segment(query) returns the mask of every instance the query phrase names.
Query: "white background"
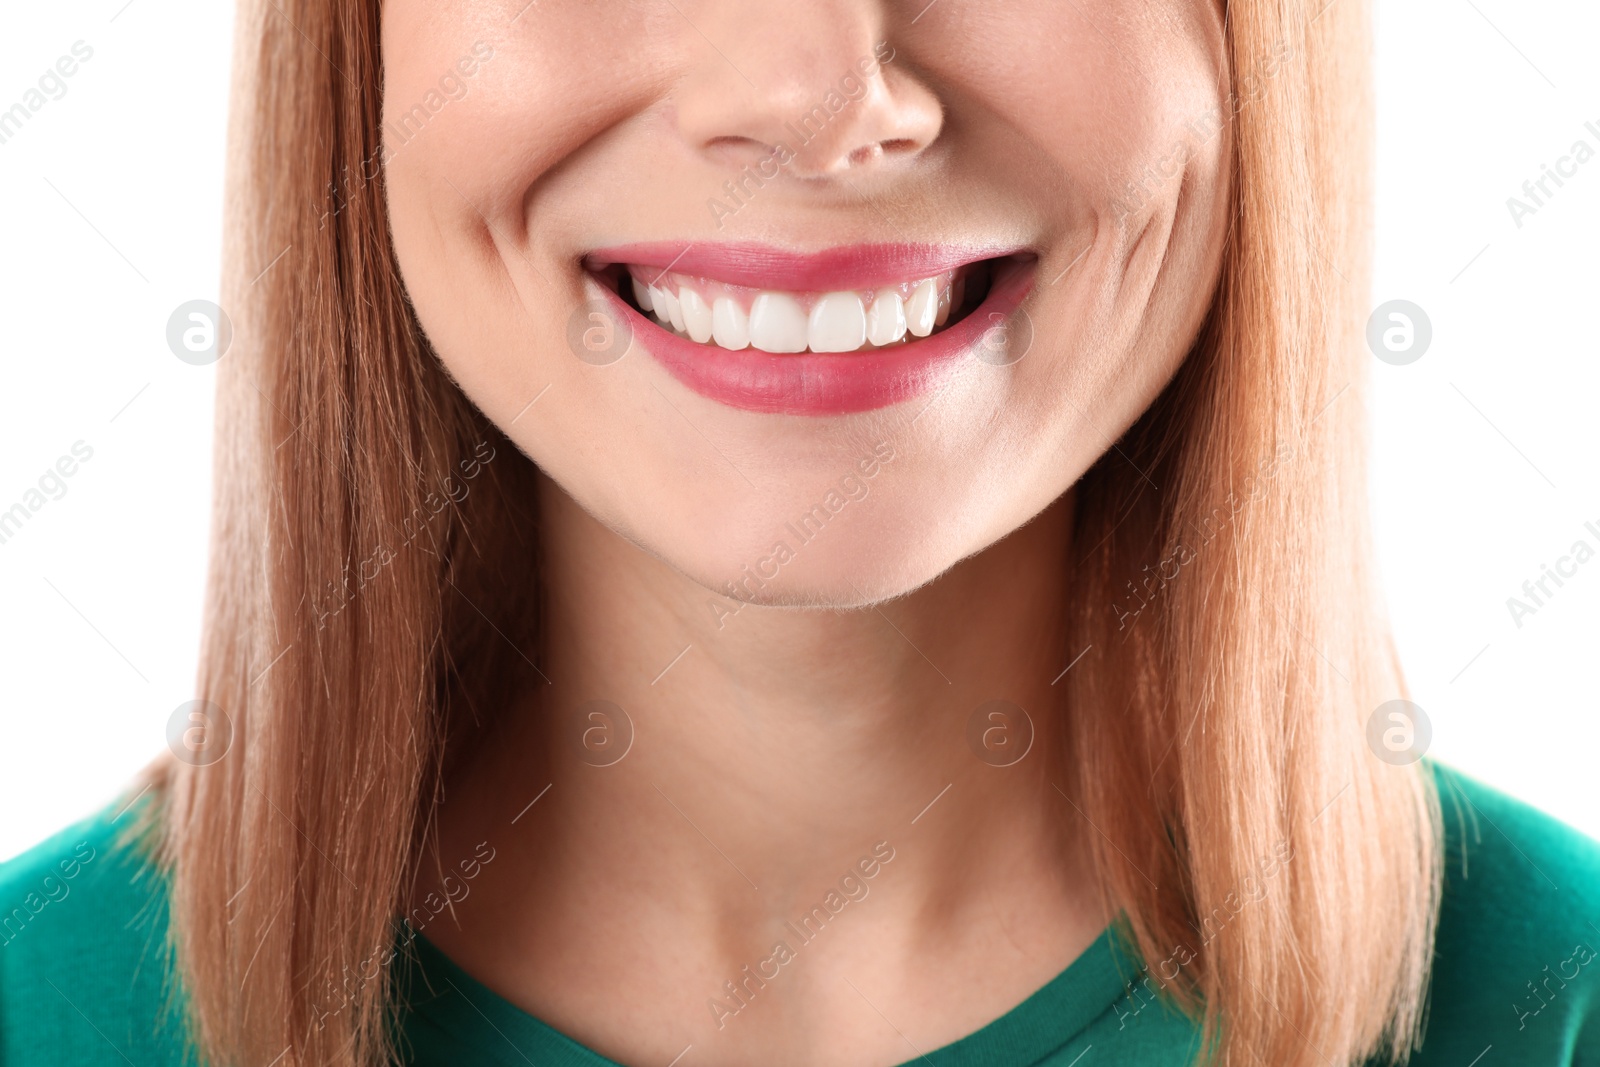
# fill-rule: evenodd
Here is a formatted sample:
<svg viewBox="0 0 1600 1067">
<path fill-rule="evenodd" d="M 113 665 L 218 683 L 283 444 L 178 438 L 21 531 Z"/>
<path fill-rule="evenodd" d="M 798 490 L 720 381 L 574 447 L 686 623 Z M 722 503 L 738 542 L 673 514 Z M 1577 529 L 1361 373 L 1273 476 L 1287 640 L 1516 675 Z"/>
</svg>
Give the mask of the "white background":
<svg viewBox="0 0 1600 1067">
<path fill-rule="evenodd" d="M 1532 5 L 1504 0 L 1378 0 L 1379 203 L 1374 305 L 1397 297 L 1418 303 L 1432 320 L 1433 344 L 1413 365 L 1375 364 L 1373 498 L 1381 563 L 1413 695 L 1433 724 L 1432 753 L 1600 837 L 1600 799 L 1593 762 L 1600 736 L 1600 558 L 1586 565 L 1518 629 L 1505 603 L 1581 537 L 1600 550 L 1600 480 L 1595 473 L 1600 427 L 1593 415 L 1600 378 L 1595 319 L 1600 283 L 1593 242 L 1600 233 L 1600 158 L 1588 163 L 1519 228 L 1505 202 L 1581 138 L 1600 151 L 1600 65 L 1593 62 L 1600 12 L 1591 2 Z M 11 4 L 0 18 L 0 110 L 10 106 L 79 39 L 94 55 L 0 152 L 0 323 L 0 511 L 10 507 L 80 439 L 94 455 L 0 552 L 0 687 L 4 733 L 0 803 L 0 857 L 8 856 L 110 800 L 127 777 L 162 749 L 168 715 L 192 695 L 207 544 L 214 369 L 179 363 L 164 343 L 167 318 L 180 302 L 217 296 L 231 5 L 197 0 L 94 0 L 81 4 Z"/>
</svg>

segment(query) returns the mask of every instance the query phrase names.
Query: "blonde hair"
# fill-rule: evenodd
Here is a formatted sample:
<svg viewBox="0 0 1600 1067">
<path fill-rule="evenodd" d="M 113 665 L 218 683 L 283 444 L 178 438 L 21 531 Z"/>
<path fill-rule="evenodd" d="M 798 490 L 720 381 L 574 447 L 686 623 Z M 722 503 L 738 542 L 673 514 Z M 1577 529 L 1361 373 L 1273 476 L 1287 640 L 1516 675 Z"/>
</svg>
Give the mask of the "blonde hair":
<svg viewBox="0 0 1600 1067">
<path fill-rule="evenodd" d="M 1150 971 L 1130 982 L 1171 997 L 1203 1021 L 1208 1053 L 1225 1064 L 1350 1065 L 1374 1051 L 1404 1055 L 1417 1031 L 1438 899 L 1437 801 L 1421 768 L 1388 766 L 1365 750 L 1365 718 L 1403 687 L 1372 580 L 1365 514 L 1360 320 L 1367 276 L 1369 102 L 1365 5 L 1234 0 L 1227 5 L 1230 64 L 1238 73 L 1285 49 L 1292 59 L 1232 99 L 1233 207 L 1216 302 L 1190 356 L 1159 401 L 1077 486 L 1068 652 L 1088 651 L 1062 681 L 1076 777 L 1071 799 L 1092 826 L 1106 894 L 1124 912 Z M 235 751 L 204 767 L 173 762 L 159 768 L 158 846 L 172 877 L 172 931 L 195 1042 L 213 1063 L 372 1067 L 390 1054 L 397 1008 L 383 955 L 421 866 L 440 779 L 480 722 L 508 699 L 539 645 L 538 598 L 519 594 L 538 544 L 531 464 L 459 393 L 429 350 L 407 301 L 386 226 L 381 174 L 379 0 L 239 0 L 224 305 L 234 318 L 236 343 L 219 367 L 214 543 L 198 693 L 232 719 Z M 477 478 L 458 500 L 450 485 Z"/>
</svg>

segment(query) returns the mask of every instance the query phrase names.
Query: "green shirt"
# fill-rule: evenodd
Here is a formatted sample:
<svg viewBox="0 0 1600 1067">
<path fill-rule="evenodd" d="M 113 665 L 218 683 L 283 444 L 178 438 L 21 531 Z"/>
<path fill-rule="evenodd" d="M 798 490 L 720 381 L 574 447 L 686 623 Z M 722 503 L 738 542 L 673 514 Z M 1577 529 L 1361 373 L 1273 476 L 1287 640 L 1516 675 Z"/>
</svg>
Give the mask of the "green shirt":
<svg viewBox="0 0 1600 1067">
<path fill-rule="evenodd" d="M 1448 854 L 1426 1033 L 1412 1067 L 1545 1067 L 1600 1064 L 1600 892 L 1600 845 L 1546 815 L 1451 770 L 1437 766 Z M 143 1065 L 194 1063 L 170 989 L 162 878 L 116 839 L 130 815 L 108 812 L 81 822 L 0 868 L 0 1065 Z M 978 1031 L 909 1061 L 938 1067 L 1093 1067 L 1187 1065 L 1198 1046 L 1194 1023 L 1147 994 L 1135 953 L 1109 928 L 1088 950 L 1028 999 Z M 523 1067 L 616 1067 L 608 1060 L 513 1006 L 480 984 L 419 935 L 414 940 L 418 965 L 409 972 L 403 1042 L 408 1064 Z"/>
</svg>

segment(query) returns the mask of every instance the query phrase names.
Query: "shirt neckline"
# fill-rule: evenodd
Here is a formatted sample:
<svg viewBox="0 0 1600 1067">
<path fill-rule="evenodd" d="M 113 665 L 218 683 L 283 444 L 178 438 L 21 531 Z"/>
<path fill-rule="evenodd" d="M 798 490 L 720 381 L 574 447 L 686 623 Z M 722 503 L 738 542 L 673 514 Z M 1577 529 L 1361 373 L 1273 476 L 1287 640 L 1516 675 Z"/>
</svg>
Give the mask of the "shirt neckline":
<svg viewBox="0 0 1600 1067">
<path fill-rule="evenodd" d="M 444 1042 L 507 1067 L 523 1067 L 529 1062 L 544 1067 L 623 1067 L 514 1005 L 478 981 L 418 932 L 413 935 L 412 965 L 400 976 L 402 997 L 408 1006 L 404 1027 L 430 1029 L 430 1043 Z M 943 1046 L 907 1057 L 898 1067 L 929 1064 L 935 1067 L 1029 1066 L 1070 1044 L 1126 992 L 1128 981 L 1138 970 L 1133 951 L 1118 923 L 1111 924 L 1069 965 L 1020 1003 L 982 1027 Z"/>
</svg>

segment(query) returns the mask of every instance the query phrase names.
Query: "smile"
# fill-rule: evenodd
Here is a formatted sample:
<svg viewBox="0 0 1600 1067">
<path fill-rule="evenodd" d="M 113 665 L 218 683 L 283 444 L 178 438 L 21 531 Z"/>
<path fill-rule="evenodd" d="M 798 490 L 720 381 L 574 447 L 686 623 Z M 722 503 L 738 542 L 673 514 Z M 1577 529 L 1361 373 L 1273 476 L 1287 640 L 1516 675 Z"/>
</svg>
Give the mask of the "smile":
<svg viewBox="0 0 1600 1067">
<path fill-rule="evenodd" d="M 927 337 L 947 324 L 955 308 L 957 320 L 969 309 L 963 304 L 968 278 L 976 276 L 988 287 L 984 263 L 944 272 L 934 277 L 905 281 L 865 291 L 797 292 L 746 287 L 631 265 L 628 269 L 635 306 L 652 314 L 658 324 L 700 344 L 712 344 L 731 351 L 753 348 L 772 354 L 856 352 L 903 344 L 909 339 Z"/>
<path fill-rule="evenodd" d="M 854 246 L 804 256 L 764 246 L 629 245 L 590 254 L 584 264 L 650 354 L 678 379 L 701 395 L 745 410 L 810 415 L 840 414 L 882 407 L 929 390 L 1014 312 L 1031 283 L 1032 255 L 1008 250 L 889 245 Z"/>
</svg>

